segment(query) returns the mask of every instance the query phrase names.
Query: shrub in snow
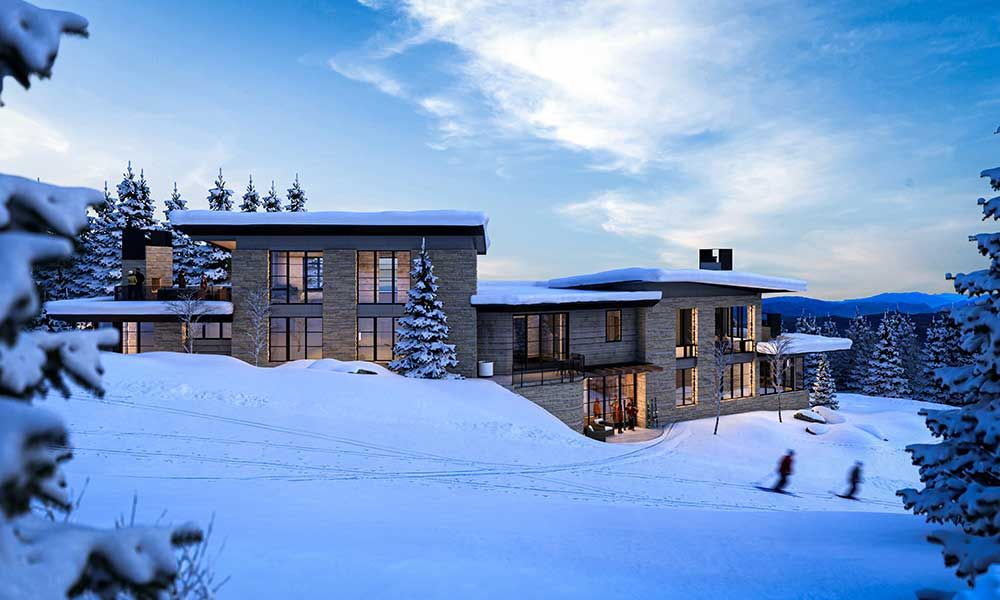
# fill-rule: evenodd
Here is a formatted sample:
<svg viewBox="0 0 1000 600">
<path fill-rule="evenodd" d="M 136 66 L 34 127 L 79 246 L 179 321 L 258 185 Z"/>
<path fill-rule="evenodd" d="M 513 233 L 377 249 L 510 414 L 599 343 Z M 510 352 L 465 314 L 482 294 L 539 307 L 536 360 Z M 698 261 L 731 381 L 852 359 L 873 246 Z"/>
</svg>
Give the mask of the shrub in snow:
<svg viewBox="0 0 1000 600">
<path fill-rule="evenodd" d="M 817 412 L 812 410 L 799 410 L 792 416 L 796 419 L 813 423 L 825 424 L 827 421 L 824 416 Z"/>
<path fill-rule="evenodd" d="M 0 598 L 35 599 L 63 598 L 93 592 L 104 598 L 115 598 L 119 592 L 130 592 L 137 597 L 151 597 L 169 588 L 177 571 L 173 548 L 200 540 L 201 533 L 193 526 L 147 528 L 137 527 L 107 531 L 47 519 L 31 511 L 33 502 L 64 510 L 71 508 L 62 467 L 71 457 L 67 428 L 56 415 L 29 405 L 32 398 L 54 388 L 68 394 L 69 381 L 100 394 L 99 346 L 117 343 L 115 330 L 51 332 L 24 332 L 24 326 L 39 313 L 40 304 L 32 278 L 32 269 L 49 261 L 69 259 L 73 252 L 72 239 L 88 225 L 87 207 L 101 205 L 101 194 L 95 190 L 59 187 L 0 173 Z M 9 74 L 27 88 L 29 75 L 49 76 L 62 33 L 86 34 L 87 20 L 71 13 L 39 9 L 20 0 L 0 0 L 0 81 Z"/>
<path fill-rule="evenodd" d="M 811 406 L 825 406 L 832 409 L 839 409 L 839 403 L 836 397 L 836 386 L 831 368 L 825 353 L 818 353 L 817 367 L 811 388 L 810 401 Z"/>
<path fill-rule="evenodd" d="M 306 212 L 306 195 L 299 182 L 298 174 L 296 174 L 294 183 L 287 191 L 287 198 L 288 202 L 287 209 L 290 212 Z"/>
<path fill-rule="evenodd" d="M 251 174 L 246 191 L 243 196 L 240 206 L 240 211 L 245 212 L 257 212 L 261 205 L 261 200 L 259 194 L 255 189 Z"/>
<path fill-rule="evenodd" d="M 405 315 L 398 320 L 397 340 L 394 346 L 395 359 L 388 364 L 391 369 L 407 377 L 431 379 L 452 378 L 458 377 L 446 370 L 458 365 L 454 345 L 447 343 L 449 332 L 446 314 L 441 301 L 437 299 L 437 278 L 433 273 L 433 266 L 423 242 L 421 249 L 412 262 L 411 277 L 413 281 L 404 310 Z"/>
<path fill-rule="evenodd" d="M 947 392 L 957 394 L 966 405 L 956 410 L 925 410 L 927 428 L 941 441 L 936 444 L 917 444 L 906 447 L 919 471 L 923 489 L 906 489 L 898 491 L 906 507 L 936 523 L 953 523 L 961 529 L 935 532 L 928 539 L 941 545 L 946 565 L 956 567 L 956 574 L 973 586 L 977 576 L 1000 561 L 1000 468 L 997 457 L 1000 449 L 1000 294 L 1000 232 L 972 236 L 981 254 L 989 258 L 989 268 L 953 276 L 955 289 L 972 300 L 952 313 L 962 328 L 961 347 L 974 358 L 971 364 L 939 368 L 935 374 Z M 1000 219 L 1000 200 L 999 196 L 988 200 L 980 198 L 984 219 Z M 982 173 L 991 178 L 993 190 L 1000 190 L 1000 169 Z"/>
<path fill-rule="evenodd" d="M 282 207 L 281 200 L 276 193 L 274 181 L 273 180 L 269 191 L 262 201 L 262 206 L 265 212 L 282 212 Z"/>
<path fill-rule="evenodd" d="M 877 341 L 871 351 L 868 368 L 863 384 L 863 390 L 865 394 L 874 396 L 897 397 L 910 397 L 911 393 L 898 338 L 899 329 L 895 322 L 892 313 L 886 313 L 881 321 L 877 335 Z"/>
</svg>

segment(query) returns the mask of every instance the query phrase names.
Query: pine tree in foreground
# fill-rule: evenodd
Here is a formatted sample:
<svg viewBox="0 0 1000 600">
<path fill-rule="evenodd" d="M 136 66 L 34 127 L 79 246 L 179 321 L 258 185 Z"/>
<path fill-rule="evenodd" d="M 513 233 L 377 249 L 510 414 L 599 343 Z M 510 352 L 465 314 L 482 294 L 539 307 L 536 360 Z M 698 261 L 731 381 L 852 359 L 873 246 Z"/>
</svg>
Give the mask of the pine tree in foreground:
<svg viewBox="0 0 1000 600">
<path fill-rule="evenodd" d="M 836 397 L 836 387 L 834 377 L 829 362 L 825 353 L 818 354 L 817 368 L 811 389 L 810 400 L 811 407 L 824 406 L 835 410 L 839 408 L 839 403 Z"/>
<path fill-rule="evenodd" d="M 304 191 L 301 187 L 299 181 L 298 174 L 296 174 L 294 183 L 287 191 L 287 198 L 288 202 L 287 209 L 290 212 L 305 212 L 306 210 L 305 206 L 307 198 Z"/>
<path fill-rule="evenodd" d="M 867 318 L 858 311 L 851 321 L 845 333 L 846 337 L 852 340 L 852 345 L 849 351 L 839 353 L 847 356 L 844 372 L 838 379 L 844 391 L 857 392 L 862 392 L 870 361 L 871 353 L 876 342 L 876 336 L 869 323 Z"/>
<path fill-rule="evenodd" d="M 942 546 L 945 565 L 956 567 L 956 574 L 973 586 L 977 576 L 1000 562 L 1000 471 L 1000 378 L 1000 232 L 977 234 L 969 239 L 975 241 L 981 254 L 989 258 L 989 266 L 985 269 L 952 277 L 956 291 L 969 297 L 971 302 L 953 309 L 953 315 L 962 328 L 961 348 L 973 357 L 972 364 L 939 368 L 935 374 L 949 392 L 960 395 L 966 407 L 947 410 L 922 410 L 929 430 L 940 442 L 936 444 L 916 444 L 906 447 L 919 471 L 923 490 L 905 489 L 897 492 L 908 509 L 934 523 L 951 523 L 961 528 L 934 532 L 927 539 Z M 987 200 L 979 198 L 984 220 L 1000 220 L 1000 195 Z M 1000 190 L 1000 168 L 983 171 L 982 176 L 990 178 L 993 190 Z"/>
<path fill-rule="evenodd" d="M 883 317 L 878 330 L 876 343 L 872 350 L 866 375 L 863 384 L 863 391 L 866 395 L 901 398 L 909 398 L 911 393 L 896 335 L 899 330 L 892 313 L 886 313 Z"/>
<path fill-rule="evenodd" d="M 270 189 L 262 202 L 262 205 L 265 212 L 273 213 L 274 212 L 282 212 L 282 206 L 280 196 L 277 196 L 274 182 L 273 179 Z"/>
<path fill-rule="evenodd" d="M 949 392 L 947 388 L 936 380 L 936 373 L 940 368 L 957 366 L 969 363 L 969 357 L 960 349 L 961 330 L 957 322 L 952 317 L 949 309 L 936 314 L 927 330 L 925 342 L 921 351 L 921 365 L 923 369 L 923 385 L 921 392 L 926 400 L 960 406 L 964 398 L 960 395 Z"/>
<path fill-rule="evenodd" d="M 100 396 L 101 389 L 100 347 L 114 345 L 119 338 L 115 330 L 49 332 L 24 330 L 26 324 L 38 315 L 40 304 L 32 278 L 32 268 L 72 257 L 74 239 L 88 225 L 87 207 L 101 205 L 101 194 L 96 190 L 60 187 L 0 173 L 0 289 L 6 301 L 0 303 L 0 598 L 36 600 L 85 596 L 115 599 L 126 592 L 141 598 L 163 597 L 178 573 L 173 548 L 197 542 L 203 536 L 196 527 L 131 527 L 103 530 L 40 516 L 32 508 L 41 505 L 66 513 L 72 508 L 62 467 L 72 458 L 68 430 L 59 415 L 30 404 L 53 389 L 68 397 L 71 383 Z M 62 33 L 87 35 L 87 21 L 74 13 L 40 9 L 20 0 L 0 4 L 0 80 L 9 75 L 27 88 L 30 76 L 49 76 Z"/>
<path fill-rule="evenodd" d="M 255 188 L 253 182 L 251 174 L 246 191 L 242 198 L 242 202 L 239 208 L 243 212 L 257 212 L 261 205 L 261 200 L 259 194 Z"/>
<path fill-rule="evenodd" d="M 232 190 L 226 188 L 221 167 L 218 176 L 214 183 L 214 187 L 209 190 L 208 201 L 209 209 L 215 211 L 231 211 L 233 207 L 232 194 Z"/>
<path fill-rule="evenodd" d="M 395 359 L 389 363 L 389 368 L 407 377 L 429 379 L 458 378 L 446 370 L 458 365 L 454 345 L 447 343 L 449 332 L 446 315 L 442 303 L 437 297 L 438 286 L 436 277 L 433 273 L 433 266 L 423 242 L 421 250 L 413 260 L 411 275 L 413 284 L 408 293 L 408 299 L 404 309 L 405 315 L 398 320 L 397 339 L 394 349 Z"/>
</svg>

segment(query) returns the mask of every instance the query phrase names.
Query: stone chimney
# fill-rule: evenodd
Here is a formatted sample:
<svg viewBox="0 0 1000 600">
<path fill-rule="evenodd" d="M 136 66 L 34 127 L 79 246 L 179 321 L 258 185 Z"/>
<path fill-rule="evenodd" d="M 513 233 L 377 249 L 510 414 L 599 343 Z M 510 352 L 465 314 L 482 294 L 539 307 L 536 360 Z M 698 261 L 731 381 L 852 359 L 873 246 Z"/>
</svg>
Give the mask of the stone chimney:
<svg viewBox="0 0 1000 600">
<path fill-rule="evenodd" d="M 712 270 L 731 271 L 733 268 L 733 249 L 699 249 L 699 268 L 705 270 Z"/>
<path fill-rule="evenodd" d="M 145 285 L 151 288 L 154 294 L 161 287 L 171 287 L 173 283 L 172 260 L 172 239 L 171 232 L 159 230 L 143 230 L 132 228 L 125 228 L 122 233 L 122 276 L 124 280 L 131 269 L 140 268 L 145 277 Z"/>
</svg>

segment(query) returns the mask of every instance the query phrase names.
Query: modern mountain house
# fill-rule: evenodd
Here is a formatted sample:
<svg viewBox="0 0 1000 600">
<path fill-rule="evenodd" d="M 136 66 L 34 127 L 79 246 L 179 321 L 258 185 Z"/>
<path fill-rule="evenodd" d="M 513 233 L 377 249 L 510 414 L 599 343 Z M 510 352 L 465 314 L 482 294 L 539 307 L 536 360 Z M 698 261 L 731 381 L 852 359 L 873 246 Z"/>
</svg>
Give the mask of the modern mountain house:
<svg viewBox="0 0 1000 600">
<path fill-rule="evenodd" d="M 45 309 L 53 319 L 109 325 L 121 330 L 120 352 L 180 351 L 189 338 L 195 352 L 225 354 L 253 363 L 252 323 L 246 302 L 256 292 L 270 298 L 267 342 L 261 364 L 276 366 L 293 360 L 328 358 L 386 363 L 392 359 L 396 319 L 402 316 L 409 288 L 411 258 L 425 242 L 437 276 L 459 362 L 456 372 L 466 377 L 487 377 L 538 404 L 574 429 L 604 438 L 606 426 L 634 406 L 638 428 L 715 415 L 715 388 L 722 383 L 722 413 L 777 409 L 777 395 L 768 372 L 772 325 L 760 312 L 763 293 L 805 291 L 804 281 L 734 271 L 732 250 L 702 250 L 697 269 L 628 268 L 540 281 L 479 281 L 477 259 L 488 252 L 487 215 L 463 211 L 247 213 L 192 210 L 171 212 L 171 225 L 194 238 L 231 251 L 230 284 L 223 286 L 175 286 L 169 232 L 126 231 L 123 237 L 123 272 L 139 267 L 146 277 L 142 289 L 122 285 L 112 297 L 48 302 Z M 781 403 L 785 409 L 809 405 L 802 377 L 802 356 L 808 352 L 846 349 L 850 341 L 797 334 L 786 365 Z M 204 315 L 190 327 L 177 314 L 181 298 L 198 298 Z M 714 354 L 718 341 L 726 341 L 720 380 Z"/>
</svg>

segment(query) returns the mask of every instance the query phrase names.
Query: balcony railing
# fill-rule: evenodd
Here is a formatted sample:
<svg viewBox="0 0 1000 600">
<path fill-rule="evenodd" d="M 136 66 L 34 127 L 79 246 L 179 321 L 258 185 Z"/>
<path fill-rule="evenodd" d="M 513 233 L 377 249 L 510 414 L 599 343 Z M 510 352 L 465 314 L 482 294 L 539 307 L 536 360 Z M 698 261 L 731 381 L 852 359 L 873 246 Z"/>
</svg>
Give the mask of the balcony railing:
<svg viewBox="0 0 1000 600">
<path fill-rule="evenodd" d="M 142 301 L 175 301 L 192 297 L 196 299 L 211 301 L 231 301 L 231 288 L 227 286 L 208 286 L 203 288 L 199 286 L 177 287 L 164 287 L 117 285 L 114 290 L 114 300 L 119 301 L 125 300 Z"/>
<path fill-rule="evenodd" d="M 557 360 L 543 361 L 531 360 L 514 362 L 512 372 L 512 385 L 516 387 L 524 387 L 580 381 L 584 378 L 585 364 L 585 357 L 580 354 L 570 354 L 568 360 Z"/>
<path fill-rule="evenodd" d="M 675 357 L 678 358 L 692 358 L 697 356 L 697 346 L 693 344 L 687 345 L 680 345 L 676 346 Z"/>
</svg>

